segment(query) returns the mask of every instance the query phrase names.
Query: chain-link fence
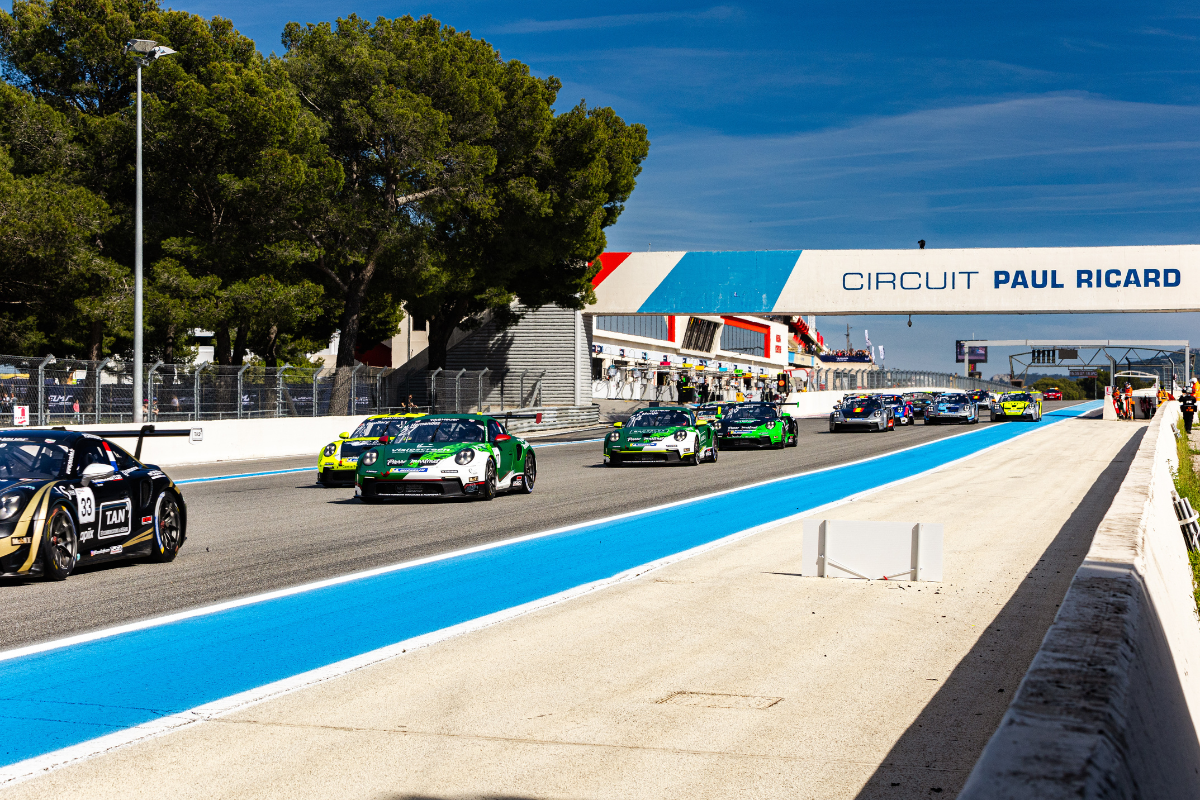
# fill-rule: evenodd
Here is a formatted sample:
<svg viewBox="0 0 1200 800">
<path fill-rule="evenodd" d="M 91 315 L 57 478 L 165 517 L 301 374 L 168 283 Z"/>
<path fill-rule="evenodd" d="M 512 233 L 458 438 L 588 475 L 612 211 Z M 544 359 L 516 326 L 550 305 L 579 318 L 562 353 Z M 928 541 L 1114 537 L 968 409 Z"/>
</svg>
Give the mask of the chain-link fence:
<svg viewBox="0 0 1200 800">
<path fill-rule="evenodd" d="M 267 366 L 259 362 L 242 365 L 165 364 L 160 361 L 146 365 L 142 373 L 144 418 L 149 421 L 192 421 L 222 419 L 372 414 L 401 409 L 404 398 L 396 395 L 391 377 L 392 369 L 358 365 L 346 371 L 348 384 L 340 394 L 345 401 L 334 403 L 335 370 L 314 364 Z M 114 358 L 97 361 L 0 355 L 0 425 L 23 415 L 31 425 L 131 422 L 133 418 L 134 373 L 130 362 Z"/>
<path fill-rule="evenodd" d="M 543 388 L 549 370 L 520 370 L 462 369 L 454 370 L 436 369 L 429 371 L 412 371 L 394 382 L 394 395 L 403 403 L 411 402 L 419 407 L 442 413 L 490 413 L 543 405 Z"/>
<path fill-rule="evenodd" d="M 835 369 L 813 368 L 758 373 L 729 373 L 673 367 L 654 368 L 613 366 L 606 376 L 592 380 L 592 398 L 617 400 L 679 402 L 734 401 L 738 395 L 760 397 L 767 392 L 774 396 L 795 391 L 843 391 L 887 389 L 908 390 L 927 388 L 985 389 L 995 392 L 1012 391 L 1010 384 L 967 378 L 961 375 L 922 371 L 864 369 Z M 782 389 L 779 383 L 779 375 L 784 375 Z"/>
</svg>

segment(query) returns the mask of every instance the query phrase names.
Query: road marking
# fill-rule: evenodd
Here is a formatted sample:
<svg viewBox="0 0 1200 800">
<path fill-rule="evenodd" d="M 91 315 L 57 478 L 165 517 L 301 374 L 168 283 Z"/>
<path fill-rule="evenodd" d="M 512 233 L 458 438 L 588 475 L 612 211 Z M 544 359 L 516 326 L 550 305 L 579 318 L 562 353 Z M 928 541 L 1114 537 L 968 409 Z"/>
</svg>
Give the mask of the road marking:
<svg viewBox="0 0 1200 800">
<path fill-rule="evenodd" d="M 183 485 L 215 482 L 278 475 L 318 471 L 315 466 L 246 473 L 184 479 L 175 481 L 175 485 Z M 536 442 L 531 442 L 536 450 L 548 447 L 587 443 L 602 442 L 604 438 L 592 439 L 563 442 L 555 442 L 540 444 Z"/>
<path fill-rule="evenodd" d="M 0 785 L 7 785 L 55 767 L 250 705 L 397 655 L 401 652 L 563 601 L 898 484 L 910 482 L 1092 409 L 1081 406 L 1060 410 L 1044 422 L 988 426 L 886 454 L 544 532 L 290 588 L 0 653 L 0 686 L 11 687 L 4 699 L 7 735 L 1 743 Z M 67 701 L 10 691 L 57 671 L 91 676 Z M 129 681 L 128 675 L 171 675 L 170 681 Z M 95 733 L 106 728 L 114 732 L 96 739 Z M 691 505 L 685 516 L 674 511 Z"/>
</svg>

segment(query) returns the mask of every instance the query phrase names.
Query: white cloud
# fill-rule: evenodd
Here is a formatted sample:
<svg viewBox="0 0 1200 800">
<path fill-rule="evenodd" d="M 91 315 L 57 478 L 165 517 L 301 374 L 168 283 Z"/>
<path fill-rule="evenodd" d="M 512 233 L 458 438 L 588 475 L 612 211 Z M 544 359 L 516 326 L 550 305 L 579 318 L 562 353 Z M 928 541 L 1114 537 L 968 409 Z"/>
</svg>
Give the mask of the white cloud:
<svg viewBox="0 0 1200 800">
<path fill-rule="evenodd" d="M 492 28 L 492 33 L 503 34 L 531 34 L 572 30 L 612 28 L 668 22 L 691 21 L 691 22 L 724 21 L 740 15 L 739 9 L 728 6 L 717 6 L 701 11 L 678 11 L 612 15 L 549 20 L 526 19 Z"/>
</svg>

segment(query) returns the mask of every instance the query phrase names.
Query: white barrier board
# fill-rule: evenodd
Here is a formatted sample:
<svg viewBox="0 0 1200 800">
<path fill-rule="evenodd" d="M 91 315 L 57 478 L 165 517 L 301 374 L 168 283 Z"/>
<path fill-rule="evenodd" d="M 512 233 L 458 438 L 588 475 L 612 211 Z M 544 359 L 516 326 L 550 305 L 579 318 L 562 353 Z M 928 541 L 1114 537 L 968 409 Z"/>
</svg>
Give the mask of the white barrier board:
<svg viewBox="0 0 1200 800">
<path fill-rule="evenodd" d="M 941 581 L 943 569 L 943 528 L 942 524 L 840 520 L 804 520 L 801 574 L 805 576 L 869 579 Z"/>
</svg>

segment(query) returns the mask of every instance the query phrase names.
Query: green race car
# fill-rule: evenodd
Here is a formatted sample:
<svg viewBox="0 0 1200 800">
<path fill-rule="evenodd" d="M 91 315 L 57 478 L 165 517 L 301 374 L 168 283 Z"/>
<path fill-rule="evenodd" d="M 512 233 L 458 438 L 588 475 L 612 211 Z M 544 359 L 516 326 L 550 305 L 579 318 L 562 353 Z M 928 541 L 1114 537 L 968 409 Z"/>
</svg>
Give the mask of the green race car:
<svg viewBox="0 0 1200 800">
<path fill-rule="evenodd" d="M 781 416 L 773 404 L 765 403 L 744 403 L 729 407 L 720 420 L 718 431 L 719 446 L 747 445 L 766 446 L 776 449 L 798 446 L 798 424 L 791 416 Z"/>
<path fill-rule="evenodd" d="M 991 421 L 1002 421 L 1008 419 L 1024 419 L 1032 421 L 1040 421 L 1042 414 L 1042 395 L 1038 392 L 1031 392 L 1022 391 L 1005 393 L 991 404 Z"/>
<path fill-rule="evenodd" d="M 698 422 L 692 410 L 685 407 L 651 407 L 636 412 L 623 427 L 621 423 L 614 424 L 619 430 L 611 432 L 604 440 L 604 461 L 607 466 L 618 466 L 624 463 L 644 461 L 697 464 L 702 461 L 717 462 L 718 450 L 712 426 L 704 422 Z"/>
<path fill-rule="evenodd" d="M 388 497 L 409 496 L 470 497 L 491 501 L 500 490 L 532 493 L 536 479 L 536 458 L 528 442 L 507 432 L 502 424 L 492 417 L 474 414 L 432 414 L 409 422 L 385 443 L 379 443 L 358 458 L 355 493 L 363 502 L 372 503 Z"/>
<path fill-rule="evenodd" d="M 318 454 L 318 483 L 325 487 L 354 485 L 357 463 L 361 454 L 379 444 L 382 436 L 392 436 L 412 419 L 424 416 L 420 414 L 385 414 L 368 417 L 352 432 L 341 432 L 339 439 L 326 445 Z"/>
</svg>

